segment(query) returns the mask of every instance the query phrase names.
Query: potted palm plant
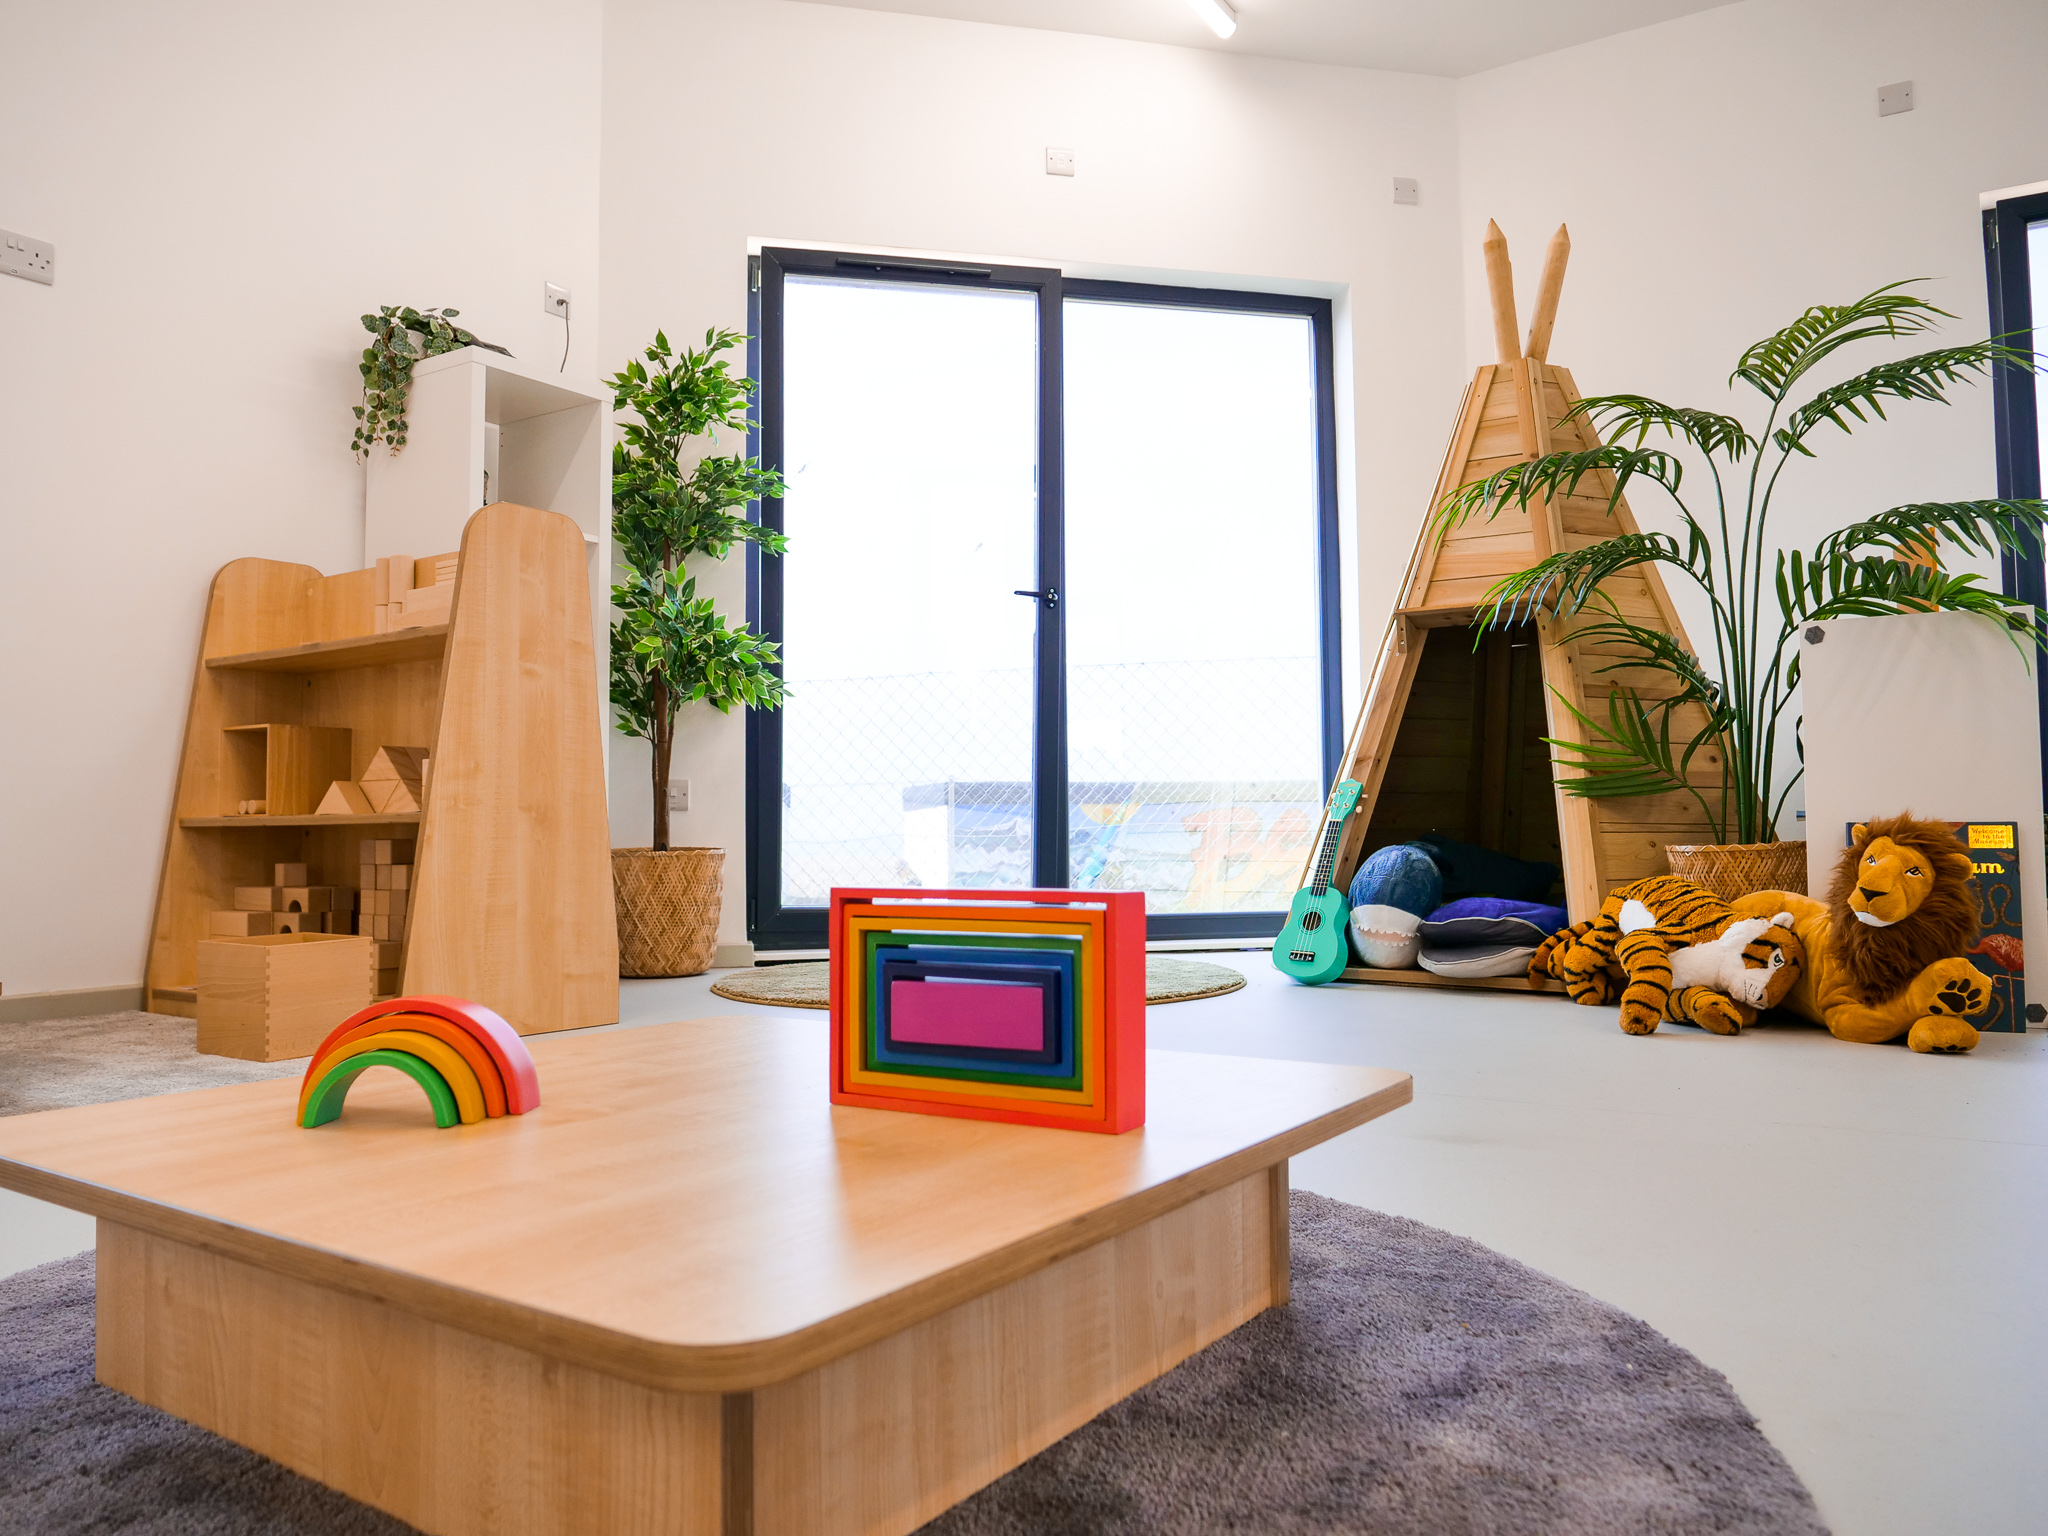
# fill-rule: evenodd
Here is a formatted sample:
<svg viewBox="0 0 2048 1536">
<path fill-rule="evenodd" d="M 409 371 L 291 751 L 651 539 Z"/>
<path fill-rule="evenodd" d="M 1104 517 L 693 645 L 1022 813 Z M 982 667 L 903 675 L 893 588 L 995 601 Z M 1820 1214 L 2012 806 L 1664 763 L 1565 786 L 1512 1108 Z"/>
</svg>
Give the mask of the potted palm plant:
<svg viewBox="0 0 2048 1536">
<path fill-rule="evenodd" d="M 684 567 L 689 558 L 721 560 L 742 540 L 779 555 L 786 541 L 744 514 L 750 501 L 782 494 L 782 477 L 741 454 L 702 453 L 685 469 L 692 443 L 724 433 L 744 434 L 754 380 L 732 374 L 725 354 L 746 338 L 727 330 L 712 329 L 700 350 L 673 351 L 664 333 L 611 380 L 615 408 L 638 418 L 623 423 L 613 459 L 613 529 L 616 558 L 627 574 L 611 593 L 619 615 L 611 631 L 611 697 L 618 731 L 650 742 L 653 813 L 651 847 L 613 849 L 622 976 L 686 976 L 708 970 L 714 955 L 722 894 L 723 848 L 671 848 L 668 790 L 678 711 L 687 702 L 774 709 L 784 698 L 776 646 L 741 625 L 730 626 Z"/>
<path fill-rule="evenodd" d="M 1815 458 L 1815 434 L 1885 419 L 1887 403 L 1947 400 L 1950 389 L 2003 364 L 2030 366 L 2030 355 L 1992 340 L 1916 353 L 1815 388 L 1809 376 L 1845 347 L 1921 336 L 1952 316 L 1894 283 L 1844 306 L 1816 306 L 1743 353 L 1731 378 L 1762 396 L 1765 419 L 1755 433 L 1737 416 L 1622 394 L 1585 398 L 1569 414 L 1588 417 L 1605 446 L 1539 456 L 1462 487 L 1439 510 L 1441 528 L 1572 492 L 1589 476 L 1611 476 L 1610 513 L 1633 481 L 1654 484 L 1675 506 L 1683 537 L 1659 531 L 1622 534 L 1552 556 L 1498 583 L 1485 597 L 1478 629 L 1541 617 L 1587 620 L 1566 637 L 1616 646 L 1612 671 L 1643 667 L 1663 675 L 1661 688 L 1615 687 L 1602 721 L 1560 699 L 1575 718 L 1583 740 L 1548 738 L 1563 791 L 1593 800 L 1683 791 L 1698 800 L 1720 841 L 1757 850 L 1777 842 L 1777 821 L 1802 770 L 1784 773 L 1779 753 L 1789 731 L 1796 751 L 1800 635 L 1808 625 L 1840 616 L 1943 610 L 1971 612 L 2008 627 L 2015 643 L 2031 649 L 2043 639 L 2042 618 L 2018 600 L 1984 588 L 1977 573 L 1946 573 L 1937 558 L 1942 544 L 1982 555 L 2026 549 L 2045 521 L 2040 501 L 1989 499 L 1903 504 L 1837 529 L 1808 551 L 1776 549 L 1766 539 L 1781 474 L 1794 457 Z M 1705 598 L 1713 631 L 1711 659 L 1624 615 L 1599 589 L 1607 578 L 1651 563 L 1676 568 Z M 1648 445 L 1653 431 L 1691 449 L 1710 471 L 1711 509 L 1697 512 L 1684 491 L 1686 465 L 1676 453 Z M 1723 766 L 1719 792 L 1695 784 L 1688 769 L 1699 752 L 1718 742 Z M 1804 889 L 1803 847 L 1785 848 L 1779 885 Z M 1689 850 L 1672 848 L 1673 870 L 1704 883 L 1715 851 L 1700 849 L 1698 867 L 1681 869 Z"/>
</svg>

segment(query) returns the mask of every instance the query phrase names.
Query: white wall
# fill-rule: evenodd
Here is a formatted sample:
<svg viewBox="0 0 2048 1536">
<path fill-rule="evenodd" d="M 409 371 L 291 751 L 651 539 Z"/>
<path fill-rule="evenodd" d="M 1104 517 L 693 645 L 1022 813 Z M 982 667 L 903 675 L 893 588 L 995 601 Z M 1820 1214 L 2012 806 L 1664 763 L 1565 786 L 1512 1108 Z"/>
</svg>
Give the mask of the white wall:
<svg viewBox="0 0 2048 1536">
<path fill-rule="evenodd" d="M 619 365 L 663 326 L 672 338 L 745 323 L 749 238 L 1008 256 L 1157 280 L 1264 281 L 1346 295 L 1351 351 L 1340 357 L 1340 415 L 1356 436 L 1357 487 L 1345 486 L 1344 513 L 1357 532 L 1356 598 L 1374 645 L 1432 483 L 1459 389 L 1453 90 L 1448 80 L 1242 58 L 1154 45 L 803 4 L 612 0 L 606 18 L 603 367 Z M 691 779 L 691 810 L 672 825 L 673 841 L 728 848 L 724 942 L 744 940 L 743 722 L 696 705 L 680 721 L 674 773 Z M 646 843 L 650 813 L 643 746 L 621 742 L 613 754 L 613 829 L 617 843 Z M 744 602 L 739 556 L 704 584 L 736 612 Z M 1080 173 L 1070 181 L 1043 174 L 1046 145 L 1074 146 Z M 1421 179 L 1421 207 L 1392 206 L 1391 176 Z"/>
<path fill-rule="evenodd" d="M 2005 0 L 1958 0 L 1933 8 L 1900 0 L 1749 0 L 1481 74 L 1458 82 L 1467 361 L 1491 361 L 1493 350 L 1479 245 L 1488 217 L 1498 219 L 1517 256 L 1524 323 L 1545 239 L 1561 220 L 1570 224 L 1574 250 L 1551 354 L 1588 394 L 1629 391 L 1760 419 L 1753 390 L 1725 384 L 1741 351 L 1815 303 L 1842 303 L 1896 278 L 1930 277 L 1922 292 L 1959 318 L 1929 342 L 1845 353 L 1843 375 L 1893 354 L 1984 337 L 1988 324 L 1977 193 L 2048 177 L 2048 97 L 2039 82 L 2048 51 L 2048 7 Z M 1848 439 L 1827 426 L 1811 440 L 1819 459 L 1795 464 L 1782 481 L 1772 541 L 1804 545 L 1855 517 L 1905 502 L 1995 495 L 1991 390 L 1963 387 L 1953 408 L 1908 404 Z M 1915 111 L 1879 119 L 1876 88 L 1907 78 L 1915 82 Z M 1644 489 L 1630 503 L 1646 526 L 1674 527 L 1661 496 Z M 1673 583 L 1695 643 L 1705 640 L 1704 610 Z"/>
<path fill-rule="evenodd" d="M 571 367 L 590 371 L 598 329 L 597 200 L 601 17 L 596 0 L 287 7 L 226 0 L 170 8 L 80 0 L 57 7 L 12 6 L 0 58 L 0 225 L 55 242 L 54 287 L 0 277 L 0 878 L 0 982 L 8 994 L 139 982 L 205 592 L 219 565 L 245 554 L 305 562 L 331 573 L 360 565 L 362 471 L 348 453 L 363 313 L 382 303 L 454 304 L 471 329 L 529 359 L 559 359 L 562 325 L 540 311 L 544 279 L 572 286 L 579 329 Z"/>
</svg>

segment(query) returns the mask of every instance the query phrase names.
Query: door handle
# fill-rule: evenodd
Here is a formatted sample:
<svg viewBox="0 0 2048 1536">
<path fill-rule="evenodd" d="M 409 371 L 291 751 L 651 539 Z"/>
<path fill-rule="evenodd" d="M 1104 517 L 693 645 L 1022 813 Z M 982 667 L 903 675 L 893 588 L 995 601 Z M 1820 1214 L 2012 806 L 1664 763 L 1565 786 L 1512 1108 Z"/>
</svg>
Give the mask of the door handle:
<svg viewBox="0 0 2048 1536">
<path fill-rule="evenodd" d="M 1039 600 L 1045 607 L 1056 609 L 1059 602 L 1059 596 L 1057 589 L 1048 587 L 1042 590 L 1016 589 L 1012 594 L 1030 597 Z"/>
</svg>

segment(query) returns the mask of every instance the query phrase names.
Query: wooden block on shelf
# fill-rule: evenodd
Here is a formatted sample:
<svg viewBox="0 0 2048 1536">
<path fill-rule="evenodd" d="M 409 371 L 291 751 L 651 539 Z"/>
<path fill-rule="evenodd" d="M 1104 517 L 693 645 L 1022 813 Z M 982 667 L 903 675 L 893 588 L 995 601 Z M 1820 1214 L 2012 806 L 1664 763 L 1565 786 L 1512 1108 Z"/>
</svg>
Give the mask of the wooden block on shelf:
<svg viewBox="0 0 2048 1536">
<path fill-rule="evenodd" d="M 198 1049 L 204 1053 L 270 1061 L 310 1054 L 338 1023 L 373 1000 L 376 979 L 375 952 L 370 940 L 350 936 L 290 933 L 199 941 L 197 983 Z"/>
<path fill-rule="evenodd" d="M 258 887 L 235 887 L 233 897 L 236 909 L 242 911 L 272 912 L 282 909 L 277 895 L 281 888 L 272 886 Z"/>
<path fill-rule="evenodd" d="M 304 863 L 288 863 L 280 862 L 273 865 L 273 885 L 281 887 L 303 887 L 313 884 L 309 878 L 309 866 Z"/>
<path fill-rule="evenodd" d="M 413 864 L 416 839 L 361 839 L 360 863 L 381 865 L 400 864 Z"/>
<path fill-rule="evenodd" d="M 390 632 L 390 604 L 380 603 L 373 606 L 373 633 L 381 634 Z"/>
<path fill-rule="evenodd" d="M 400 973 L 397 967 L 380 970 L 376 973 L 375 987 L 378 998 L 396 996 L 400 989 Z"/>
<path fill-rule="evenodd" d="M 266 909 L 258 911 L 238 909 L 233 911 L 214 911 L 208 915 L 208 933 L 209 937 L 242 937 L 266 935 L 272 931 L 271 913 Z"/>
<path fill-rule="evenodd" d="M 422 765 L 428 755 L 425 747 L 381 745 L 373 755 L 370 763 L 361 776 L 360 782 L 366 786 L 374 782 L 401 780 L 418 782 L 422 776 Z"/>
<path fill-rule="evenodd" d="M 322 930 L 327 933 L 341 935 L 352 935 L 354 931 L 354 920 L 353 913 L 347 910 L 332 910 L 322 915 L 324 920 Z"/>
<path fill-rule="evenodd" d="M 416 590 L 454 582 L 459 563 L 459 551 L 417 559 L 414 563 L 413 585 Z"/>
<path fill-rule="evenodd" d="M 273 934 L 324 933 L 324 915 L 299 911 L 284 911 L 270 914 Z"/>
<path fill-rule="evenodd" d="M 400 941 L 403 937 L 404 919 L 365 913 L 359 920 L 359 926 L 365 936 L 377 941 Z"/>
<path fill-rule="evenodd" d="M 308 886 L 290 887 L 277 887 L 282 905 L 279 910 L 311 913 L 329 911 L 333 904 L 334 887 Z"/>
<path fill-rule="evenodd" d="M 373 915 L 403 918 L 408 908 L 409 890 L 380 888 L 373 890 L 365 891 L 363 910 Z"/>
<path fill-rule="evenodd" d="M 407 594 L 400 608 L 401 615 L 408 621 L 423 623 L 438 623 L 447 622 L 452 612 L 452 597 L 454 588 L 452 584 L 415 590 Z"/>
<path fill-rule="evenodd" d="M 248 788 L 262 787 L 262 813 L 278 815 L 313 814 L 328 786 L 351 771 L 351 729 L 270 722 L 223 728 L 228 744 L 228 777 Z"/>
<path fill-rule="evenodd" d="M 374 808 L 369 798 L 355 781 L 336 780 L 330 786 L 313 814 L 326 815 L 369 814 Z"/>
<path fill-rule="evenodd" d="M 374 810 L 381 814 L 418 813 L 422 808 L 419 780 L 385 779 L 364 782 L 362 788 Z"/>
<path fill-rule="evenodd" d="M 376 867 L 378 872 L 375 888 L 394 891 L 406 891 L 410 889 L 410 879 L 413 866 L 396 864 Z"/>
<path fill-rule="evenodd" d="M 376 943 L 375 955 L 377 968 L 381 971 L 395 970 L 400 963 L 402 945 L 396 941 L 372 941 Z"/>
<path fill-rule="evenodd" d="M 393 555 L 381 558 L 378 564 L 380 573 L 377 590 L 381 594 L 380 601 L 396 605 L 414 584 L 414 573 L 417 563 L 413 556 Z"/>
</svg>

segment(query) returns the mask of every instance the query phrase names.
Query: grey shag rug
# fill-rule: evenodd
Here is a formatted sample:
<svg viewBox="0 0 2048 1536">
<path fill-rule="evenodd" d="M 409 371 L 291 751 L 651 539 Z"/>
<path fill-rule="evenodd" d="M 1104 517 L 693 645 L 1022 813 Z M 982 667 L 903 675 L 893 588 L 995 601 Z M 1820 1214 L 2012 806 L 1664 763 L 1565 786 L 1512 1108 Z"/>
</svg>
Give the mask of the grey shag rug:
<svg viewBox="0 0 2048 1536">
<path fill-rule="evenodd" d="M 776 1006 L 823 1009 L 829 1007 L 829 961 L 814 961 L 763 965 L 727 974 L 711 985 L 712 993 L 736 1001 Z M 1237 991 L 1247 985 L 1243 974 L 1228 966 L 1162 955 L 1147 955 L 1147 1004 L 1153 1005 L 1218 996 Z"/>
<path fill-rule="evenodd" d="M 921 1536 L 1199 1536 L 1209 1533 L 1366 1533 L 1389 1536 L 1826 1536 L 1810 1497 L 1721 1376 L 1642 1322 L 1486 1248 L 1423 1225 L 1298 1191 L 1293 1197 L 1293 1304 L 1261 1315 L 923 1528 Z M 0 1531 L 56 1536 L 399 1536 L 411 1528 L 225 1441 L 93 1383 L 93 1256 L 86 1253 L 0 1281 Z"/>
<path fill-rule="evenodd" d="M 265 1063 L 197 1053 L 195 1020 L 133 1011 L 95 1016 L 0 1024 L 0 1116 L 147 1096 L 301 1074 L 305 1060 Z"/>
</svg>

